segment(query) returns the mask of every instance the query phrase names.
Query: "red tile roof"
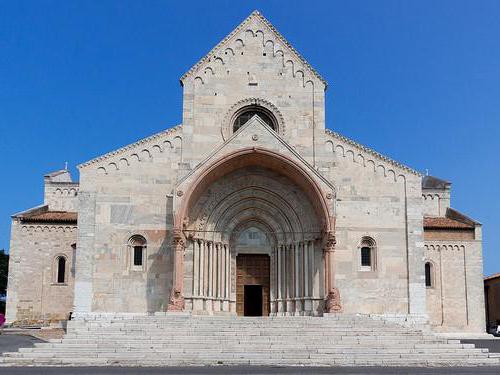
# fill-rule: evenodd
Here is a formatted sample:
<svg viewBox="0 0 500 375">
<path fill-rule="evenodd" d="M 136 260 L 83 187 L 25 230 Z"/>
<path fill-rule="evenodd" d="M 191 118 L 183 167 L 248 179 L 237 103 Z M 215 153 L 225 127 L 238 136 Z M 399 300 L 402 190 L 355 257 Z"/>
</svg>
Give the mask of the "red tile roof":
<svg viewBox="0 0 500 375">
<path fill-rule="evenodd" d="M 20 217 L 22 221 L 29 222 L 54 222 L 77 223 L 77 212 L 55 211 L 46 211 L 44 212 L 38 212 L 25 214 Z"/>
<path fill-rule="evenodd" d="M 425 229 L 473 229 L 475 225 L 466 223 L 446 217 L 424 217 L 424 225 L 423 225 Z"/>
</svg>

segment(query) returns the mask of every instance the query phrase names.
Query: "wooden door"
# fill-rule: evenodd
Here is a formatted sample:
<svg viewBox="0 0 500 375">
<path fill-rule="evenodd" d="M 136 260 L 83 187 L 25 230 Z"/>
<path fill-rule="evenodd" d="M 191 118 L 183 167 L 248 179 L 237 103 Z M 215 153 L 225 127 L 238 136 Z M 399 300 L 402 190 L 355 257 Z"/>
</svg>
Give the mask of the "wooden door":
<svg viewBox="0 0 500 375">
<path fill-rule="evenodd" d="M 241 254 L 237 256 L 237 273 L 236 288 L 237 306 L 236 304 L 237 315 L 244 316 L 245 300 L 245 285 L 258 285 L 262 286 L 262 297 L 261 302 L 256 299 L 254 302 L 257 303 L 262 304 L 262 316 L 268 316 L 270 308 L 270 259 L 268 255 L 256 254 Z M 248 300 L 248 298 L 252 297 L 247 295 L 247 305 L 253 302 L 252 300 Z"/>
</svg>

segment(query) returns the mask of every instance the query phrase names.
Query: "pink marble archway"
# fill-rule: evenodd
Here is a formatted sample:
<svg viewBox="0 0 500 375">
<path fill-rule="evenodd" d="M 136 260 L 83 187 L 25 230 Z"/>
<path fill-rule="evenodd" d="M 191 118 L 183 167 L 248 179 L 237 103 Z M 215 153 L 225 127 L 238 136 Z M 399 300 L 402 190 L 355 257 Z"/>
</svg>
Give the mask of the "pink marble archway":
<svg viewBox="0 0 500 375">
<path fill-rule="evenodd" d="M 184 266 L 183 262 L 185 241 L 184 228 L 189 219 L 188 214 L 190 209 L 210 185 L 222 177 L 236 170 L 250 166 L 258 166 L 268 169 L 285 176 L 300 188 L 309 198 L 320 221 L 325 245 L 325 286 L 328 292 L 325 304 L 325 312 L 337 312 L 341 310 L 339 293 L 335 286 L 333 254 L 335 242 L 334 229 L 335 223 L 331 200 L 334 192 L 324 190 L 306 167 L 299 164 L 290 157 L 267 149 L 256 147 L 248 147 L 229 153 L 196 172 L 191 184 L 182 194 L 179 208 L 174 218 L 174 244 L 175 258 L 174 281 L 168 309 L 170 311 L 179 311 L 184 309 L 183 288 Z"/>
</svg>

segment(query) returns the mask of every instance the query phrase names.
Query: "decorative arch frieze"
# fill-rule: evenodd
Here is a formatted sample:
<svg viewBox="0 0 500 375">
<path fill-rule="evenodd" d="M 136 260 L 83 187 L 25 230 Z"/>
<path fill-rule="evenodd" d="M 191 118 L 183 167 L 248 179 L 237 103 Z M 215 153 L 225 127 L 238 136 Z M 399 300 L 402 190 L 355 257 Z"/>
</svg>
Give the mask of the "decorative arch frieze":
<svg viewBox="0 0 500 375">
<path fill-rule="evenodd" d="M 182 137 L 180 133 L 181 125 L 177 126 L 124 147 L 82 164 L 77 167 L 82 168 L 88 168 L 93 167 L 98 174 L 106 175 L 117 171 L 125 169 L 132 165 L 142 162 L 153 160 L 160 155 L 166 152 L 174 153 L 182 148 Z"/>
<path fill-rule="evenodd" d="M 249 44 L 256 43 L 261 47 L 263 56 L 274 58 L 280 67 L 278 75 L 288 74 L 298 80 L 303 88 L 310 84 L 314 85 L 314 81 L 319 81 L 326 90 L 327 83 L 272 25 L 258 12 L 254 12 L 187 72 L 181 78 L 181 82 L 185 81 L 187 77 L 194 77 L 193 80 L 203 84 L 212 77 L 227 75 L 232 61 L 242 56 L 247 52 L 246 48 Z"/>
<path fill-rule="evenodd" d="M 58 188 L 54 190 L 52 194 L 55 196 L 59 196 L 63 197 L 64 196 L 68 196 L 72 197 L 77 196 L 79 187 L 77 186 L 73 187 L 67 188 Z"/>
<path fill-rule="evenodd" d="M 457 252 L 464 251 L 466 246 L 462 244 L 444 242 L 440 243 L 428 243 L 424 244 L 424 250 L 433 252 L 431 251 L 441 252 L 445 251 L 450 252 Z"/>
<path fill-rule="evenodd" d="M 25 224 L 21 226 L 21 231 L 27 233 L 44 232 L 48 233 L 53 232 L 74 232 L 77 230 L 77 226 L 70 226 L 64 225 L 66 226 L 50 224 L 51 225 L 35 225 Z"/>
<path fill-rule="evenodd" d="M 325 144 L 326 150 L 335 154 L 361 167 L 366 168 L 370 171 L 379 176 L 387 178 L 391 181 L 396 182 L 402 182 L 406 180 L 406 174 L 410 173 L 418 176 L 422 176 L 420 173 L 406 166 L 380 154 L 369 148 L 355 142 L 339 134 L 327 129 L 326 132 L 328 138 Z"/>
</svg>

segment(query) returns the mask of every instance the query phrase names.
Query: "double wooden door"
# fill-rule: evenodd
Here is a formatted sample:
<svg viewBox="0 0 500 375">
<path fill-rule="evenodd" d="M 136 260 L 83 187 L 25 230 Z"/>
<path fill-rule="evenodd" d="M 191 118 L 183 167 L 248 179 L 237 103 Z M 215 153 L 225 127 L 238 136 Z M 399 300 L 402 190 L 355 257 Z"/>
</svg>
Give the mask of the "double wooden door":
<svg viewBox="0 0 500 375">
<path fill-rule="evenodd" d="M 270 305 L 270 259 L 268 255 L 256 254 L 239 254 L 236 260 L 237 268 L 236 293 L 237 301 L 236 308 L 238 316 L 268 316 Z"/>
</svg>

